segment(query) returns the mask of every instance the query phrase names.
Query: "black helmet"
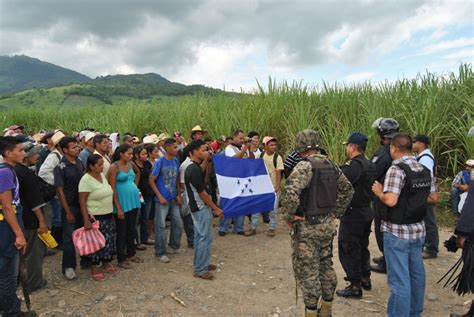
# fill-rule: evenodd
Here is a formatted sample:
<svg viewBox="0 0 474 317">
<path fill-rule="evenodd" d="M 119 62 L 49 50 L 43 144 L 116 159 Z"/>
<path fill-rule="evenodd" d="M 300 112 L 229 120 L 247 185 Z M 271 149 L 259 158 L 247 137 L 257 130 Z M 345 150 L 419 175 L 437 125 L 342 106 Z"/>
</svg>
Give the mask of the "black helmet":
<svg viewBox="0 0 474 317">
<path fill-rule="evenodd" d="M 378 134 L 382 137 L 392 138 L 397 134 L 399 133 L 400 128 L 399 124 L 395 119 L 391 118 L 385 118 L 381 117 L 374 121 L 372 125 L 372 127 L 377 129 Z"/>
</svg>

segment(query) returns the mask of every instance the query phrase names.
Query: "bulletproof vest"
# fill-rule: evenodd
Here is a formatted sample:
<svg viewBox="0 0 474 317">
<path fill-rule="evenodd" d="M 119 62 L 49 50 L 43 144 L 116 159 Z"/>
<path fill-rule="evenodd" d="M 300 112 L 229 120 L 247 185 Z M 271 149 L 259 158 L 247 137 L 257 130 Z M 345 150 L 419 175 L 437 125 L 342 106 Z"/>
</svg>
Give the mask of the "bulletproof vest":
<svg viewBox="0 0 474 317">
<path fill-rule="evenodd" d="M 313 175 L 309 186 L 302 191 L 300 198 L 300 205 L 297 210 L 297 214 L 303 214 L 305 218 L 310 224 L 318 224 L 317 217 L 329 214 L 335 210 L 338 196 L 337 194 L 338 188 L 339 172 L 331 161 L 326 159 L 320 160 L 308 157 L 303 159 L 311 163 Z"/>
<path fill-rule="evenodd" d="M 349 207 L 357 208 L 361 208 L 370 207 L 371 202 L 373 198 L 372 190 L 372 186 L 376 178 L 376 168 L 374 164 L 362 155 L 361 155 L 351 159 L 361 165 L 361 171 L 360 176 L 357 182 L 353 186 L 354 190 L 354 194 L 351 202 Z"/>
<path fill-rule="evenodd" d="M 392 162 L 392 159 L 390 153 L 390 145 L 386 144 L 379 148 L 374 154 L 372 161 L 376 166 L 376 180 L 380 182 L 381 183 L 383 183 L 385 175 L 387 171 L 390 167 Z"/>
<path fill-rule="evenodd" d="M 430 193 L 431 185 L 431 175 L 429 170 L 423 166 L 423 170 L 419 172 L 414 172 L 406 163 L 399 163 L 397 166 L 405 172 L 406 176 L 404 185 L 399 196 L 397 205 L 388 209 L 388 221 L 395 224 L 412 224 L 422 221 L 426 214 L 426 209 L 427 199 Z"/>
</svg>

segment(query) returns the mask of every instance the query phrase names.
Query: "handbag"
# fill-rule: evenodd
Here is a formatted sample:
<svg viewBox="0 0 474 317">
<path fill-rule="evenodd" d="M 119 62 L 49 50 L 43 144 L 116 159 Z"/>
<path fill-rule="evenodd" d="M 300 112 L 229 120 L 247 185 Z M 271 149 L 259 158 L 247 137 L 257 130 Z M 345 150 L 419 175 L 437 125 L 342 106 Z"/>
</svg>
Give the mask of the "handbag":
<svg viewBox="0 0 474 317">
<path fill-rule="evenodd" d="M 103 234 L 99 231 L 100 225 L 100 221 L 93 221 L 91 230 L 87 230 L 83 227 L 75 230 L 72 235 L 73 243 L 77 251 L 81 256 L 88 255 L 92 254 L 100 250 L 105 247 L 105 238 Z"/>
</svg>

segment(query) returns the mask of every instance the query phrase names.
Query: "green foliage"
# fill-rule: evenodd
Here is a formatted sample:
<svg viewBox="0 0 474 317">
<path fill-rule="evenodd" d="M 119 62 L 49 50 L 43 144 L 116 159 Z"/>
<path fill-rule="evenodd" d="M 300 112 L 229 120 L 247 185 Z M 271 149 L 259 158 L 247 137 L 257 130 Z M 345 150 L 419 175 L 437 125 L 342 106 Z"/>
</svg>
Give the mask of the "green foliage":
<svg viewBox="0 0 474 317">
<path fill-rule="evenodd" d="M 55 65 L 22 55 L 23 56 L 0 56 L 0 94 L 10 93 L 32 88 L 47 87 L 72 83 L 79 83 L 89 81 L 90 78 L 77 72 Z"/>
</svg>

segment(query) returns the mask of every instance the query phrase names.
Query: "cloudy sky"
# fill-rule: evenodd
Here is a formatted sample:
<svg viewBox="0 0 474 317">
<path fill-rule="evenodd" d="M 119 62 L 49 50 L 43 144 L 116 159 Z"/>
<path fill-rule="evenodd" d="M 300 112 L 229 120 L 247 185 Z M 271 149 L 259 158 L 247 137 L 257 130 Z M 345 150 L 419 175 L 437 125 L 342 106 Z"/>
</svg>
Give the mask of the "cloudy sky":
<svg viewBox="0 0 474 317">
<path fill-rule="evenodd" d="M 187 84 L 199 83 L 228 90 L 252 90 L 258 81 L 265 84 L 270 76 L 278 80 L 301 81 L 311 85 L 323 82 L 350 82 L 392 80 L 405 77 L 411 78 L 428 70 L 441 74 L 457 70 L 460 62 L 474 62 L 474 2 L 470 0 L 356 0 L 310 1 L 282 0 L 278 1 L 176 0 L 0 0 L 0 55 L 25 54 L 78 71 L 92 77 L 102 75 L 156 72 L 171 80 Z"/>
</svg>

